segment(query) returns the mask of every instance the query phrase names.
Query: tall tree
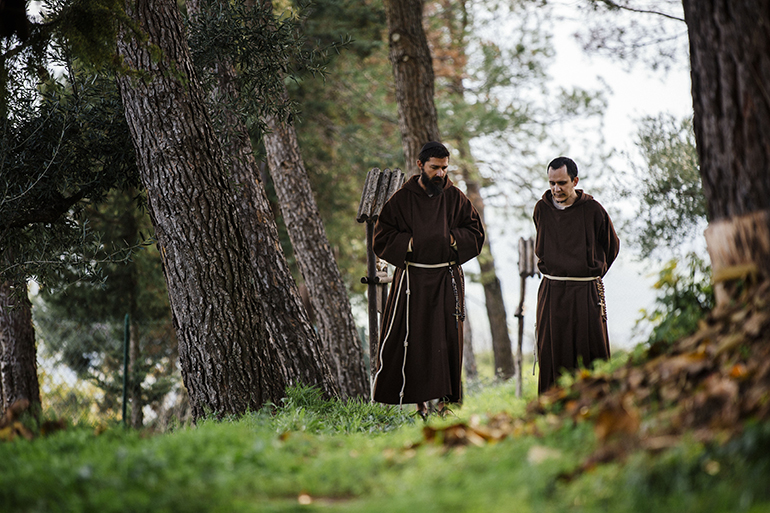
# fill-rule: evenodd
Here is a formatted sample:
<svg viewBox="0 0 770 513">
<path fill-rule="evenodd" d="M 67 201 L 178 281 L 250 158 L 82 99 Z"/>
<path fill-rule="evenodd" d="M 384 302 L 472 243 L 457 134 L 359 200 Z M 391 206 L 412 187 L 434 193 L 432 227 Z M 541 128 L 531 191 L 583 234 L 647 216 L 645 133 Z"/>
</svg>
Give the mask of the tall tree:
<svg viewBox="0 0 770 513">
<path fill-rule="evenodd" d="M 340 274 L 319 213 L 301 153 L 295 128 L 288 119 L 273 114 L 265 117 L 267 131 L 263 137 L 268 164 L 297 262 L 307 287 L 319 332 L 344 397 L 368 396 L 369 382 L 364 364 L 363 351 L 353 317 L 347 290 Z"/>
<path fill-rule="evenodd" d="M 267 401 L 277 402 L 283 395 L 286 385 L 298 382 L 320 386 L 326 395 L 337 394 L 338 390 L 320 345 L 309 339 L 302 347 L 281 347 L 269 340 L 265 316 L 267 312 L 255 284 L 264 277 L 257 274 L 251 260 L 248 238 L 240 220 L 238 203 L 233 196 L 224 155 L 213 130 L 200 85 L 193 68 L 178 8 L 174 2 L 167 0 L 139 0 L 127 4 L 127 13 L 146 32 L 147 42 L 133 34 L 118 39 L 118 49 L 126 64 L 140 73 L 141 78 L 121 76 L 119 84 L 163 260 L 170 301 L 178 336 L 182 371 L 196 418 L 209 411 L 221 414 L 239 413 L 258 408 Z M 261 244 L 278 244 L 276 240 L 265 237 Z"/>
<path fill-rule="evenodd" d="M 39 407 L 40 401 L 40 393 L 37 373 L 35 335 L 31 313 L 31 304 L 27 294 L 26 281 L 14 283 L 6 280 L 0 280 L 0 414 L 18 400 L 26 400 Z"/>
<path fill-rule="evenodd" d="M 57 281 L 57 269 L 76 267 L 82 276 L 93 276 L 94 262 L 81 258 L 83 250 L 96 240 L 88 230 L 75 227 L 74 218 L 85 201 L 99 202 L 109 188 L 125 186 L 134 180 L 134 175 L 115 149 L 125 146 L 120 123 L 113 123 L 115 109 L 114 96 L 100 94 L 104 81 L 88 80 L 84 86 L 73 73 L 72 59 L 77 57 L 90 62 L 79 49 L 67 44 L 72 36 L 73 25 L 63 22 L 62 5 L 52 6 L 47 24 L 27 23 L 22 2 L 17 13 L 24 24 L 26 37 L 17 31 L 18 40 L 12 39 L 13 32 L 0 42 L 0 210 L 0 279 L 4 289 L 2 313 L 3 324 L 4 397 L 25 397 L 38 403 L 35 337 L 30 312 L 26 281 L 33 276 L 42 284 Z M 46 70 L 52 61 L 61 64 L 67 71 L 68 87 L 52 79 Z M 87 17 L 103 7 L 95 3 L 79 7 L 80 14 Z"/>
<path fill-rule="evenodd" d="M 234 196 L 240 212 L 240 220 L 247 236 L 255 271 L 261 278 L 256 284 L 267 312 L 268 336 L 280 347 L 299 347 L 309 340 L 320 341 L 343 397 L 366 395 L 368 382 L 365 378 L 362 354 L 354 324 L 348 298 L 331 251 L 319 249 L 326 237 L 319 217 L 311 216 L 315 205 L 305 172 L 304 182 L 294 174 L 305 169 L 291 169 L 287 176 L 279 166 L 274 177 L 276 185 L 284 183 L 279 178 L 290 181 L 286 187 L 276 187 L 281 193 L 284 212 L 296 217 L 305 212 L 302 223 L 289 224 L 294 245 L 302 245 L 302 254 L 297 256 L 298 261 L 312 267 L 307 273 L 331 272 L 335 268 L 344 296 L 334 295 L 340 288 L 305 279 L 314 285 L 311 298 L 321 297 L 321 301 L 315 301 L 317 320 L 321 320 L 318 333 L 313 329 L 280 245 L 262 243 L 265 239 L 278 240 L 278 231 L 260 174 L 243 112 L 252 117 L 264 117 L 276 134 L 286 131 L 276 120 L 283 108 L 270 108 L 270 104 L 288 105 L 283 83 L 276 79 L 279 97 L 259 103 L 257 113 L 248 108 L 258 102 L 246 100 L 260 93 L 246 90 L 244 99 L 241 92 L 251 82 L 242 76 L 256 74 L 255 65 L 264 66 L 264 72 L 281 76 L 283 67 L 276 59 L 260 59 L 258 54 L 270 51 L 260 47 L 243 47 L 243 41 L 250 42 L 250 37 L 240 37 L 242 31 L 275 31 L 278 24 L 274 22 L 269 2 L 255 7 L 251 1 L 240 5 L 207 4 L 197 1 L 187 1 L 187 13 L 191 16 L 195 42 L 201 43 L 195 50 L 203 72 L 213 84 L 210 96 L 209 109 L 216 121 L 218 137 L 229 159 L 229 169 L 235 185 Z M 274 166 L 285 165 L 289 156 L 282 155 L 284 138 L 268 133 L 264 137 L 279 140 L 268 148 L 268 158 Z M 348 321 L 349 330 L 343 331 L 329 320 Z M 207 28 L 213 26 L 221 28 L 217 33 L 207 33 Z M 245 62 L 240 62 L 238 57 L 246 53 L 251 57 Z M 303 186 L 302 194 L 290 194 L 299 186 Z M 212 17 L 228 21 L 224 23 L 211 23 Z M 316 237 L 304 243 L 303 235 Z M 260 39 L 270 41 L 269 35 Z"/>
<path fill-rule="evenodd" d="M 324 80 L 304 78 L 286 83 L 291 98 L 301 105 L 301 115 L 293 119 L 299 139 L 303 159 L 329 239 L 337 259 L 337 263 L 352 295 L 351 301 L 361 300 L 364 288 L 359 279 L 365 272 L 365 246 L 361 225 L 350 222 L 356 215 L 366 174 L 372 167 L 385 168 L 400 167 L 402 155 L 397 109 L 392 82 L 393 71 L 388 58 L 388 44 L 384 34 L 386 30 L 385 12 L 381 0 L 316 0 L 302 11 L 302 31 L 308 42 L 319 42 L 324 48 L 348 36 L 352 39 L 340 52 L 329 52 Z"/>
<path fill-rule="evenodd" d="M 307 175 L 294 128 L 291 122 L 292 115 L 284 110 L 259 107 L 265 127 L 262 135 L 270 171 L 297 262 L 306 284 L 320 337 L 343 397 L 366 396 L 368 388 L 361 345 L 353 317 L 349 299 L 326 234 Z M 246 196 L 257 194 L 259 198 L 244 198 L 247 210 L 261 201 L 264 208 L 268 208 L 263 187 L 261 183 L 245 123 L 232 109 L 217 107 L 224 117 L 220 136 L 227 154 L 239 156 L 233 164 L 234 176 Z M 236 47 L 240 41 L 249 41 L 249 37 L 233 38 L 233 48 L 223 47 L 221 37 L 207 38 L 218 42 L 219 61 L 215 69 L 217 81 L 215 102 L 219 105 L 228 98 L 238 100 L 240 96 L 239 79 L 235 67 L 243 74 L 254 74 L 253 64 L 277 63 L 276 69 L 268 70 L 283 78 L 283 71 L 279 59 L 256 59 L 240 62 L 238 55 L 268 53 L 272 49 Z M 282 22 L 274 19 L 271 2 L 246 1 L 242 6 L 231 9 L 225 4 L 216 5 L 216 16 L 222 19 L 224 13 L 232 14 L 233 33 L 238 33 L 240 21 L 251 15 L 255 23 L 247 24 L 243 29 L 277 33 L 283 29 Z M 288 93 L 283 81 L 276 80 L 273 103 L 289 105 Z M 195 15 L 204 8 L 198 1 L 188 2 L 188 13 Z M 291 333 L 299 323 L 288 326 L 277 326 L 271 333 Z M 244 212 L 244 226 L 254 224 L 254 212 Z M 286 263 L 282 258 L 281 273 L 290 278 Z M 258 272 L 264 273 L 276 271 L 259 266 Z M 198 25 L 205 29 L 209 24 L 204 21 Z M 249 230 L 256 234 L 260 230 L 255 226 Z M 283 295 L 285 287 L 274 287 Z M 275 47 L 275 54 L 279 56 L 284 53 Z M 303 335 L 307 337 L 315 335 L 312 331 Z M 254 92 L 245 91 L 249 98 Z M 249 112 L 254 117 L 259 113 Z"/>
<path fill-rule="evenodd" d="M 399 118 L 399 126 L 401 133 L 406 169 L 416 171 L 416 161 L 422 145 L 429 141 L 440 141 L 437 113 L 434 101 L 434 73 L 431 55 L 423 25 L 423 0 L 385 0 L 387 22 L 388 26 L 389 56 L 392 66 L 395 84 Z"/>
<path fill-rule="evenodd" d="M 689 34 L 695 135 L 709 220 L 706 236 L 715 282 L 721 285 L 752 270 L 766 280 L 770 275 L 770 175 L 766 172 L 770 166 L 770 91 L 770 4 L 763 0 L 746 0 L 742 2 L 728 2 L 684 0 L 683 5 Z M 725 286 L 715 290 L 718 304 L 731 299 L 733 291 Z"/>
</svg>

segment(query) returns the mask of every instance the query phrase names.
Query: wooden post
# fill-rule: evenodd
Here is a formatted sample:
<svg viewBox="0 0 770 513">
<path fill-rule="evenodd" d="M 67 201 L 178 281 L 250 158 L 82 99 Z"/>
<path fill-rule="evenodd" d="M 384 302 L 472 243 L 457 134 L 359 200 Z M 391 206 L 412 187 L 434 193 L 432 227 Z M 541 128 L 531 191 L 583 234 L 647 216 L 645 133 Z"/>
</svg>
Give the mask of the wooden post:
<svg viewBox="0 0 770 513">
<path fill-rule="evenodd" d="M 378 288 L 383 288 L 389 280 L 378 277 L 377 272 L 377 258 L 373 250 L 374 226 L 385 203 L 404 183 L 404 176 L 400 169 L 387 169 L 383 171 L 374 167 L 367 175 L 356 220 L 360 223 L 366 223 L 367 269 L 367 276 L 362 278 L 361 282 L 367 284 L 368 292 L 369 342 L 370 382 L 378 366 L 379 322 L 377 304 Z"/>
<path fill-rule="evenodd" d="M 361 281 L 367 283 L 369 340 L 370 382 L 378 363 L 377 354 L 379 334 L 379 326 L 377 309 L 376 304 L 378 279 L 376 275 L 376 256 L 373 250 L 373 245 L 374 223 L 367 221 L 366 226 L 367 268 L 367 276 Z"/>
<path fill-rule="evenodd" d="M 526 278 L 532 276 L 539 274 L 536 265 L 537 260 L 534 248 L 534 240 L 519 238 L 519 264 L 520 286 L 520 301 L 515 314 L 518 320 L 518 333 L 517 350 L 515 359 L 516 387 L 516 396 L 521 398 L 523 385 L 522 351 L 524 324 L 524 307 L 526 284 Z"/>
</svg>

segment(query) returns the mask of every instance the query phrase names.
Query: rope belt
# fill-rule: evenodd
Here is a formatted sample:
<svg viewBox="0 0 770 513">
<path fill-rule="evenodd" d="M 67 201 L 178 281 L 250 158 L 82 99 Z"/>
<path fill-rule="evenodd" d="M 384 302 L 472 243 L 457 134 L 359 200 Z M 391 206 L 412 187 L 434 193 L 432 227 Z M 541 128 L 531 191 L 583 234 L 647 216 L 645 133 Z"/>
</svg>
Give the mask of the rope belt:
<svg viewBox="0 0 770 513">
<path fill-rule="evenodd" d="M 577 277 L 555 276 L 549 275 L 543 273 L 542 275 L 547 278 L 551 280 L 560 281 L 573 281 L 584 282 L 598 280 L 602 279 L 599 277 Z"/>
<path fill-rule="evenodd" d="M 453 268 L 457 263 L 453 261 L 436 264 L 425 264 L 407 261 L 405 261 L 406 267 L 400 278 L 396 292 L 395 300 L 392 312 L 391 320 L 385 335 L 382 339 L 379 356 L 380 366 L 372 381 L 371 392 L 371 401 L 374 402 L 374 395 L 375 389 L 379 375 L 383 367 L 383 361 L 382 357 L 385 344 L 392 330 L 395 318 L 401 289 L 404 282 L 406 282 L 406 322 L 405 337 L 403 342 L 404 348 L 404 354 L 402 366 L 402 386 L 399 395 L 399 407 L 402 407 L 406 380 L 405 370 L 408 346 L 410 319 L 409 311 L 410 309 L 410 296 L 411 296 L 409 267 L 413 267 L 429 269 L 435 269 L 447 267 L 450 273 L 455 300 L 455 310 L 456 326 L 459 327 L 459 321 L 465 321 L 465 309 L 463 304 L 461 310 L 457 286 L 454 275 Z M 461 277 L 462 277 L 462 268 L 458 266 Z"/>
</svg>

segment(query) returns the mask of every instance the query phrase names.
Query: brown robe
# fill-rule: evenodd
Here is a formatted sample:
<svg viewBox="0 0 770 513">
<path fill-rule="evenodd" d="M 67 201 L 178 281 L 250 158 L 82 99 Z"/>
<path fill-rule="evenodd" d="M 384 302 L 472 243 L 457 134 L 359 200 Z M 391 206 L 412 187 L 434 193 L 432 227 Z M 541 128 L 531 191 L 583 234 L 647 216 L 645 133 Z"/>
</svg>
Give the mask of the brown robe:
<svg viewBox="0 0 770 513">
<path fill-rule="evenodd" d="M 379 350 L 380 360 L 374 380 L 373 397 L 376 401 L 391 404 L 416 403 L 439 398 L 451 402 L 461 402 L 462 336 L 463 322 L 456 317 L 457 309 L 464 314 L 464 284 L 461 264 L 480 254 L 484 238 L 484 231 L 479 215 L 466 196 L 448 178 L 442 194 L 430 198 L 418 183 L 419 176 L 414 176 L 384 204 L 375 229 L 374 250 L 377 256 L 397 267 L 383 314 Z M 406 261 L 427 264 L 456 263 L 451 266 L 432 268 L 407 267 Z M 405 360 L 404 355 L 407 335 L 407 287 L 409 291 L 408 334 Z M 450 247 L 450 233 L 456 242 L 456 249 Z M 409 239 L 413 239 L 413 250 L 408 252 Z"/>
<path fill-rule="evenodd" d="M 544 392 L 554 384 L 562 372 L 589 365 L 596 359 L 609 359 L 610 351 L 606 320 L 603 316 L 598 281 L 556 281 L 544 277 L 539 288 L 536 314 L 537 350 L 540 370 L 538 386 L 538 393 Z M 603 277 L 617 256 L 620 244 L 612 223 L 604 208 L 588 194 L 576 189 L 578 199 L 564 210 L 557 209 L 552 202 L 552 194 L 549 189 L 535 207 L 533 217 L 537 232 L 535 252 L 538 258 L 538 268 L 543 274 L 566 277 Z"/>
</svg>

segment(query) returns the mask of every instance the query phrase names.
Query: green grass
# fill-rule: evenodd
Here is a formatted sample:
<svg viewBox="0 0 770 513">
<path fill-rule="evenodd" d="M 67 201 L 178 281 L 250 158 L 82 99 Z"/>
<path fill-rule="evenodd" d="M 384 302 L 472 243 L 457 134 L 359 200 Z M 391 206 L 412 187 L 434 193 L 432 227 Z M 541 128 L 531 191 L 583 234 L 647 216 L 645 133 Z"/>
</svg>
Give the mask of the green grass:
<svg viewBox="0 0 770 513">
<path fill-rule="evenodd" d="M 494 444 L 450 450 L 424 441 L 422 431 L 425 424 L 412 415 L 412 410 L 355 402 L 323 401 L 313 389 L 295 387 L 281 405 L 234 420 L 200 422 L 197 427 L 179 427 L 173 432 L 155 435 L 113 428 L 97 436 L 93 430 L 75 427 L 35 441 L 20 440 L 0 444 L 0 512 L 273 512 L 298 511 L 435 512 L 670 511 L 675 512 L 770 511 L 770 425 L 749 426 L 740 438 L 722 446 L 706 447 L 691 440 L 659 456 L 636 452 L 624 463 L 602 465 L 569 481 L 558 477 L 575 469 L 595 448 L 594 436 L 588 423 L 551 429 L 543 419 L 540 436 L 509 438 Z M 447 419 L 432 418 L 428 424 L 435 427 L 503 411 L 523 416 L 527 400 L 534 395 L 534 381 L 530 376 L 525 385 L 528 398 L 516 399 L 513 382 L 470 386 L 465 405 Z M 311 504 L 301 505 L 299 497 L 310 496 Z"/>
</svg>

